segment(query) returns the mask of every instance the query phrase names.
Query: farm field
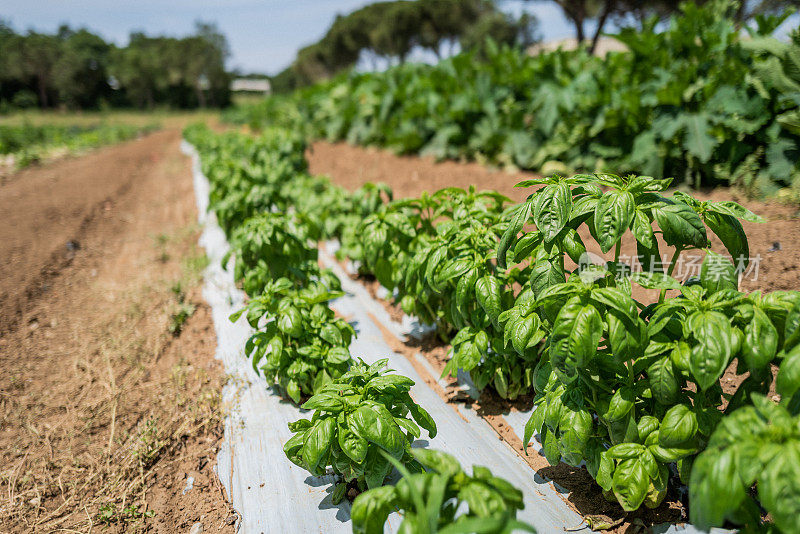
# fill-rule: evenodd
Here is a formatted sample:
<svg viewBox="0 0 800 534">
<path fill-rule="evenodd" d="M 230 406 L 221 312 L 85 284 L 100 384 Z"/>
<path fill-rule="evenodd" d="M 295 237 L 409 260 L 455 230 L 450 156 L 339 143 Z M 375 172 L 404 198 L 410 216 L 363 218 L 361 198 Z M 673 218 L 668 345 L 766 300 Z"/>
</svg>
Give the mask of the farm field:
<svg viewBox="0 0 800 534">
<path fill-rule="evenodd" d="M 176 395 L 198 395 L 174 376 L 186 376 L 203 386 L 200 396 L 205 399 L 221 386 L 221 372 L 211 360 L 215 335 L 197 287 L 199 271 L 186 272 L 196 254 L 193 201 L 185 159 L 177 156 L 176 129 L 168 129 L 135 141 L 100 149 L 85 156 L 22 171 L 0 189 L 10 213 L 21 214 L 10 205 L 28 205 L 27 216 L 11 220 L 5 242 L 13 259 L 4 284 L 4 302 L 17 301 L 15 315 L 4 315 L 2 347 L 7 368 L 16 369 L 4 391 L 21 391 L 36 396 L 55 379 L 69 392 L 76 373 L 92 362 L 102 368 L 108 350 L 96 335 L 116 328 L 146 346 L 116 346 L 115 350 L 130 351 L 144 359 L 130 369 L 121 365 L 121 375 L 145 388 L 178 388 Z M 447 187 L 495 189 L 517 202 L 524 200 L 526 192 L 513 186 L 518 180 L 536 178 L 535 174 L 494 170 L 475 163 L 440 162 L 414 156 L 398 156 L 384 150 L 316 141 L 305 153 L 311 175 L 329 175 L 333 183 L 353 192 L 368 183 L 387 183 L 399 198 L 413 198 L 428 190 Z M 542 455 L 523 455 L 521 429 L 509 422 L 529 414 L 534 399 L 526 393 L 511 402 L 486 389 L 478 399 L 467 401 L 461 384 L 450 378 L 438 393 L 442 401 L 475 412 L 540 475 L 571 492 L 566 505 L 582 516 L 614 525 L 620 531 L 631 527 L 633 519 L 602 498 L 585 471 L 567 466 L 551 467 Z M 797 282 L 797 252 L 789 244 L 800 232 L 796 208 L 785 203 L 748 201 L 724 189 L 694 195 L 712 201 L 738 200 L 769 223 L 744 223 L 753 255 L 761 254 L 759 279 L 743 281 L 743 289 L 793 290 Z M 175 524 L 189 526 L 201 516 L 187 508 L 226 510 L 215 521 L 222 524 L 233 513 L 214 482 L 213 473 L 194 473 L 205 477 L 199 503 L 189 500 L 177 515 L 162 508 L 153 519 L 143 515 L 153 505 L 108 513 L 117 526 Z M 200 415 L 149 404 L 143 395 L 119 399 L 114 426 L 136 421 L 134 428 L 143 432 L 142 421 L 175 419 L 203 424 L 202 417 L 220 418 L 217 406 Z M 165 463 L 170 477 L 184 478 L 193 460 L 202 463 L 221 436 L 210 428 L 177 447 L 166 445 L 153 469 L 156 474 Z M 433 334 L 418 340 L 383 334 L 390 348 L 407 359 L 421 353 L 430 365 L 422 380 L 434 384 L 449 359 L 450 346 Z M 51 365 L 46 359 L 33 366 L 23 355 L 39 350 L 45 354 L 78 353 L 88 358 L 64 376 L 49 374 L 46 383 L 35 380 Z M 168 329 L 178 298 L 168 283 L 172 278 L 183 280 L 185 299 L 197 308 L 180 336 L 171 342 Z M 686 520 L 687 511 L 679 498 L 671 494 L 664 502 L 669 506 L 638 518 L 647 525 Z M 19 469 L 29 468 L 28 486 L 16 481 L 19 501 L 52 473 L 36 470 L 38 458 L 24 455 Z M 373 277 L 351 275 L 397 320 L 405 314 L 401 308 L 386 300 Z M 108 437 L 111 408 L 106 404 L 82 407 L 106 422 L 92 426 L 103 444 Z M 156 481 L 136 502 L 142 504 L 179 490 L 178 486 L 159 487 Z M 723 390 L 736 388 L 742 380 L 731 369 L 721 378 Z M 23 508 L 11 508 L 7 524 L 14 525 L 21 512 L 37 508 L 23 502 Z M 55 520 L 74 525 L 85 525 L 84 516 L 56 515 Z M 15 457 L 41 440 L 38 436 L 31 442 L 14 441 Z M 55 200 L 44 201 L 34 193 L 47 182 Z M 59 223 L 55 234 L 39 223 L 42 214 Z M 118 268 L 135 270 L 127 284 L 118 283 Z M 119 180 L 105 181 L 105 164 L 115 166 Z M 81 450 L 88 457 L 106 454 L 105 445 Z M 45 419 L 59 400 L 39 407 L 38 418 Z M 20 416 L 16 403 L 7 406 L 6 422 Z M 90 290 L 74 303 L 73 290 L 86 284 Z M 120 302 L 130 303 L 123 313 L 103 310 Z M 86 308 L 94 310 L 84 326 L 73 323 L 75 317 L 87 317 Z M 38 511 L 43 525 L 51 524 L 45 505 Z M 52 338 L 83 339 L 53 347 Z M 66 439 L 58 427 L 46 440 Z M 148 367 L 146 354 L 164 354 Z M 622 253 L 635 251 L 634 243 L 623 243 Z M 25 241 L 38 242 L 40 247 L 24 250 Z M 135 221 L 148 221 L 143 228 L 130 229 Z M 137 206 L 116 215 L 117 206 Z M 712 249 L 723 250 L 721 241 L 713 240 Z M 102 265 L 117 256 L 104 275 Z M 81 188 L 69 179 L 81 175 Z M 64 244 L 73 241 L 80 247 L 71 250 Z M 97 196 L 76 195 L 89 190 Z M 146 187 L 159 182 L 161 190 Z M 69 473 L 80 480 L 81 473 Z"/>
<path fill-rule="evenodd" d="M 218 14 L 222 25 L 240 30 L 230 44 L 216 23 L 197 18 L 191 34 L 155 33 L 133 30 L 126 42 L 62 23 L 54 34 L 33 24 L 26 32 L 0 18 L 0 294 L 0 532 L 483 534 L 578 532 L 693 534 L 800 532 L 800 66 L 800 5 L 792 1 L 576 2 L 527 3 L 519 9 L 495 0 L 386 0 L 334 15 L 334 2 L 317 3 L 306 33 L 331 20 L 322 38 L 293 52 L 292 38 L 260 57 L 241 43 L 272 39 L 275 26 L 290 28 L 302 19 L 281 1 L 256 37 L 237 8 Z M 557 22 L 576 34 L 570 49 L 547 45 Z M 270 76 L 236 62 L 272 63 Z M 617 43 L 611 51 L 599 50 L 608 37 Z"/>
</svg>

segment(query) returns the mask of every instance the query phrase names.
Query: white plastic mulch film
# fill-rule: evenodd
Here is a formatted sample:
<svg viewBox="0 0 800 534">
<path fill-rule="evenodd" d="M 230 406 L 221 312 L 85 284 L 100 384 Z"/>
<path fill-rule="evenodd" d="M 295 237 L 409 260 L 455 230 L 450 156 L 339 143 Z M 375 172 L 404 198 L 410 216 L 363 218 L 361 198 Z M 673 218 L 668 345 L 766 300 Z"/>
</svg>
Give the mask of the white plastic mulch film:
<svg viewBox="0 0 800 534">
<path fill-rule="evenodd" d="M 224 389 L 223 398 L 228 410 L 224 426 L 224 438 L 218 457 L 217 473 L 241 519 L 238 533 L 328 533 L 351 532 L 350 505 L 345 499 L 338 507 L 331 503 L 334 476 L 315 477 L 286 459 L 282 445 L 292 436 L 286 424 L 305 416 L 305 411 L 284 400 L 257 375 L 243 352 L 245 342 L 252 332 L 244 317 L 233 324 L 228 317 L 243 306 L 246 295 L 236 287 L 232 272 L 223 268 L 222 259 L 230 247 L 213 213 L 208 213 L 209 184 L 201 169 L 198 155 L 193 146 L 184 141 L 180 149 L 192 158 L 193 176 L 199 220 L 203 228 L 200 241 L 210 261 L 204 275 L 203 296 L 211 308 L 217 339 L 216 357 L 221 360 L 231 379 Z M 387 357 L 391 368 L 415 381 L 411 394 L 433 417 L 438 427 L 438 435 L 429 441 L 425 432 L 414 446 L 428 446 L 453 454 L 468 471 L 474 464 L 488 466 L 495 475 L 505 478 L 525 493 L 525 508 L 517 517 L 531 524 L 541 533 L 560 532 L 588 527 L 567 504 L 568 492 L 538 474 L 474 411 L 458 404 L 448 404 L 429 386 L 406 357 L 393 351 L 384 337 L 382 329 L 401 340 L 424 329 L 407 318 L 402 324 L 392 320 L 381 303 L 372 298 L 364 286 L 350 279 L 333 257 L 334 243 L 327 243 L 320 251 L 321 262 L 338 274 L 346 295 L 331 304 L 334 309 L 353 324 L 357 335 L 350 347 L 352 355 L 371 363 Z M 504 417 L 521 438 L 529 414 L 511 412 Z M 663 525 L 653 532 L 699 532 L 694 528 Z M 400 519 L 395 513 L 388 521 L 386 532 L 396 532 Z M 416 363 L 436 379 L 436 374 L 419 354 Z M 474 394 L 467 376 L 459 379 L 466 392 Z M 531 446 L 538 451 L 542 446 L 534 441 Z"/>
</svg>

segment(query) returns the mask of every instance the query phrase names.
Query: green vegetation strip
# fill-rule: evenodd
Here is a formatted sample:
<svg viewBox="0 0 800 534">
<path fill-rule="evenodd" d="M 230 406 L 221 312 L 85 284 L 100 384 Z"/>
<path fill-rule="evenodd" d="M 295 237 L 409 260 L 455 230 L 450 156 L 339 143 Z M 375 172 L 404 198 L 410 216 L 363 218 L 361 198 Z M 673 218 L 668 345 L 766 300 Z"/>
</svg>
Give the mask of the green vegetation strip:
<svg viewBox="0 0 800 534">
<path fill-rule="evenodd" d="M 406 64 L 378 73 L 351 73 L 290 95 L 272 97 L 260 104 L 230 112 L 227 119 L 257 127 L 269 124 L 305 132 L 307 137 L 386 147 L 400 153 L 416 153 L 443 158 L 464 158 L 550 173 L 593 172 L 635 173 L 657 177 L 676 177 L 691 185 L 736 185 L 755 193 L 784 193 L 788 198 L 800 199 L 800 31 L 793 32 L 790 42 L 779 41 L 771 35 L 783 18 L 760 18 L 747 39 L 731 17 L 731 1 L 716 0 L 699 7 L 687 2 L 664 31 L 652 20 L 642 31 L 624 30 L 615 37 L 630 49 L 598 58 L 582 50 L 545 53 L 534 56 L 509 47 L 489 47 L 484 57 L 470 51 L 434 65 Z"/>
<path fill-rule="evenodd" d="M 335 317 L 328 302 L 341 295 L 339 280 L 331 271 L 318 267 L 317 240 L 336 237 L 356 250 L 360 247 L 355 234 L 364 216 L 384 206 L 380 195 L 391 195 L 386 187 L 368 186 L 352 196 L 321 178 L 312 178 L 305 173 L 304 143 L 292 133 L 274 129 L 258 138 L 235 134 L 215 134 L 203 127 L 190 127 L 184 135 L 200 152 L 203 172 L 210 181 L 210 206 L 228 237 L 235 262 L 234 272 L 250 298 L 245 308 L 230 317 L 235 321 L 244 314 L 255 332 L 244 347 L 255 369 L 300 407 L 314 412 L 311 418 L 289 423 L 294 436 L 283 446 L 288 459 L 315 475 L 324 475 L 330 468 L 339 478 L 332 498 L 337 505 L 351 488 L 362 492 L 353 504 L 353 532 L 382 533 L 390 511 L 405 510 L 402 528 L 420 532 L 508 532 L 519 527 L 531 531 L 532 527 L 516 520 L 516 511 L 523 508 L 521 492 L 480 466 L 474 467 L 472 477 L 461 471 L 457 461 L 443 452 L 412 450 L 411 445 L 424 429 L 432 439 L 438 432 L 431 416 L 408 395 L 414 381 L 386 370 L 386 359 L 369 366 L 352 358 L 348 349 L 355 330 L 345 321 Z M 383 487 L 394 466 L 405 475 L 397 491 L 389 492 Z M 467 504 L 466 509 L 454 508 L 453 497 Z"/>
<path fill-rule="evenodd" d="M 21 168 L 45 159 L 55 151 L 62 150 L 73 153 L 104 145 L 117 143 L 157 129 L 156 125 L 143 126 L 98 124 L 94 125 L 62 125 L 58 124 L 34 125 L 28 123 L 20 125 L 0 125 L 0 155 L 13 155 L 15 167 Z"/>
</svg>

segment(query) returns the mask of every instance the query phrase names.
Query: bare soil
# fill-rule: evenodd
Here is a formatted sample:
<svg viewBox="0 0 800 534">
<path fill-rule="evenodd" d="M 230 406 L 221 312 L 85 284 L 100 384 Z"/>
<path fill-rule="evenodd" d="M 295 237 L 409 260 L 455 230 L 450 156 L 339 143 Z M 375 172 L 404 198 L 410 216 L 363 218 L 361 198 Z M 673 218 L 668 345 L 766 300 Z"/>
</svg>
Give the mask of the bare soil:
<svg viewBox="0 0 800 534">
<path fill-rule="evenodd" d="M 180 130 L 172 129 L 18 173 L 0 188 L 0 212 L 5 217 L 0 229 L 0 300 L 3 309 L 0 328 L 0 532 L 89 532 L 102 527 L 111 532 L 188 532 L 194 523 L 203 522 L 204 532 L 233 532 L 237 519 L 215 475 L 215 459 L 221 434 L 223 369 L 214 358 L 215 338 L 209 310 L 202 301 L 199 286 L 204 257 L 197 247 L 196 215 L 189 162 L 179 153 Z"/>
</svg>

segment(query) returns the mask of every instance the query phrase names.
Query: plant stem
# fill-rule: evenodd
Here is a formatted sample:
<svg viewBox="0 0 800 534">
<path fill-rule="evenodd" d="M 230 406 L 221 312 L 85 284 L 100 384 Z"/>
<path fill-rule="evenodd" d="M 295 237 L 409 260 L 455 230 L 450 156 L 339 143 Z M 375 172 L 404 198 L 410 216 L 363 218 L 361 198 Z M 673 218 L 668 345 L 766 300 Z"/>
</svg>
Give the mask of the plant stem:
<svg viewBox="0 0 800 534">
<path fill-rule="evenodd" d="M 621 239 L 617 242 L 615 252 L 615 260 L 614 258 L 615 263 L 618 263 L 621 251 Z"/>
<path fill-rule="evenodd" d="M 681 247 L 677 247 L 672 257 L 666 274 L 669 276 L 672 276 L 677 263 L 678 258 L 683 249 Z M 666 294 L 667 289 L 661 289 L 658 303 L 662 303 L 664 301 Z"/>
</svg>

